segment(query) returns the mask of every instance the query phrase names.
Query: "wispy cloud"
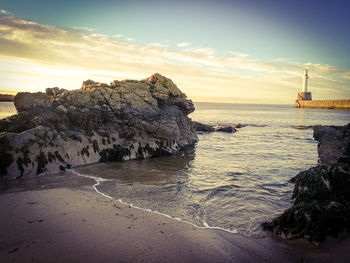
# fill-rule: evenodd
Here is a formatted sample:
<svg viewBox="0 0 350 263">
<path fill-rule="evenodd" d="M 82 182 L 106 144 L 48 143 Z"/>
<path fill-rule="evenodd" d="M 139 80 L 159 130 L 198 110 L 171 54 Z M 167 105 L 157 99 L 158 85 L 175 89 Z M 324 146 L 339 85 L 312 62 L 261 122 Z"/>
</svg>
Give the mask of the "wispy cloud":
<svg viewBox="0 0 350 263">
<path fill-rule="evenodd" d="M 4 15 L 8 15 L 11 13 L 9 11 L 2 9 L 0 9 L 0 13 Z"/>
<path fill-rule="evenodd" d="M 185 42 L 180 43 L 176 44 L 177 47 L 186 47 L 191 45 L 192 44 Z"/>
<path fill-rule="evenodd" d="M 85 31 L 91 32 L 95 30 L 94 29 L 86 27 L 73 27 L 73 29 Z"/>
<path fill-rule="evenodd" d="M 168 47 L 168 45 L 163 43 L 151 43 L 146 46 L 155 47 L 162 47 L 163 48 Z"/>
<path fill-rule="evenodd" d="M 187 43 L 180 43 L 176 46 L 184 48 L 175 50 L 162 43 L 151 43 L 147 45 L 134 44 L 132 39 L 120 35 L 108 36 L 92 32 L 85 28 L 65 29 L 17 18 L 13 16 L 3 15 L 0 19 L 0 76 L 2 89 L 10 88 L 38 90 L 54 85 L 60 85 L 65 88 L 78 88 L 82 80 L 89 78 L 106 82 L 121 78 L 131 78 L 142 79 L 155 72 L 164 74 L 172 78 L 189 97 L 194 99 L 202 97 L 211 98 L 218 97 L 279 98 L 284 102 L 293 101 L 301 85 L 301 76 L 304 68 L 309 66 L 311 73 L 310 87 L 323 96 L 333 93 L 325 90 L 330 87 L 337 90 L 337 97 L 349 95 L 350 79 L 350 72 L 340 70 L 332 66 L 309 63 L 299 63 L 287 61 L 281 59 L 274 61 L 260 61 L 252 58 L 246 54 L 233 51 L 222 51 L 204 47 L 195 47 Z"/>
<path fill-rule="evenodd" d="M 237 52 L 233 51 L 229 51 L 229 53 L 235 57 L 241 58 L 245 58 L 249 56 L 248 54 Z"/>
</svg>

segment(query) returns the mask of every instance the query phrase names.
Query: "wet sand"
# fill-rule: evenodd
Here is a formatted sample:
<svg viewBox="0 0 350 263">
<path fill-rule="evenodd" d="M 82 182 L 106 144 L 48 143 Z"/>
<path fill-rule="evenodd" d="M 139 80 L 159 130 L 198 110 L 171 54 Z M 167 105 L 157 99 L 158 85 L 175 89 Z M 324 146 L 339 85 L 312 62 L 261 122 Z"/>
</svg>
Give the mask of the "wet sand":
<svg viewBox="0 0 350 263">
<path fill-rule="evenodd" d="M 131 207 L 97 193 L 92 187 L 94 180 L 65 174 L 65 176 L 42 177 L 27 179 L 20 182 L 1 182 L 0 199 L 1 216 L 0 221 L 0 262 L 348 262 L 350 239 L 345 237 L 335 240 L 329 240 L 317 247 L 303 241 L 292 242 L 282 241 L 273 237 L 259 238 L 246 238 L 239 235 L 212 229 L 203 229 L 160 215 Z"/>
</svg>

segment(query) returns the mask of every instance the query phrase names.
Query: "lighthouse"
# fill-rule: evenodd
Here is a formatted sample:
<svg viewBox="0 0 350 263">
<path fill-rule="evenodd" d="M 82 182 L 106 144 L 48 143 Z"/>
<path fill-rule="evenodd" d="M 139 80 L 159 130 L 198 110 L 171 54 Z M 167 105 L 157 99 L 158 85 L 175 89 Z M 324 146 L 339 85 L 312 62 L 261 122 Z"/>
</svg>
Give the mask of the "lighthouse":
<svg viewBox="0 0 350 263">
<path fill-rule="evenodd" d="M 308 81 L 309 77 L 308 74 L 308 70 L 306 69 L 304 70 L 303 83 L 303 90 L 301 91 L 306 92 L 308 92 Z"/>
<path fill-rule="evenodd" d="M 308 69 L 305 69 L 304 72 L 302 86 L 302 92 L 299 92 L 297 98 L 298 102 L 300 100 L 312 100 L 311 92 L 308 91 L 308 82 L 309 78 Z"/>
</svg>

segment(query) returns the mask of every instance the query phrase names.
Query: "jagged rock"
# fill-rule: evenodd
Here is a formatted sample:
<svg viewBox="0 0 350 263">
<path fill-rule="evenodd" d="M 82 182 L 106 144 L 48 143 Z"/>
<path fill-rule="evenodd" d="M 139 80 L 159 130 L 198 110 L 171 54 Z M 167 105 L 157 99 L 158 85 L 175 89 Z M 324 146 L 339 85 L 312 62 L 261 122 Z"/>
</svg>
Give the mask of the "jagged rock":
<svg viewBox="0 0 350 263">
<path fill-rule="evenodd" d="M 47 95 L 50 97 L 56 97 L 60 94 L 65 92 L 68 90 L 57 88 L 59 87 L 56 87 L 52 88 L 46 88 L 46 90 L 45 90 Z"/>
<path fill-rule="evenodd" d="M 336 237 L 341 233 L 350 229 L 350 124 L 343 127 L 327 126 L 314 126 L 314 138 L 319 141 L 318 150 L 320 161 L 320 165 L 300 173 L 291 180 L 295 183 L 292 199 L 293 199 L 293 205 L 281 215 L 270 222 L 262 223 L 263 229 L 271 231 L 275 234 L 287 239 L 300 238 L 305 238 L 316 244 L 324 240 L 327 235 Z"/>
<path fill-rule="evenodd" d="M 89 80 L 83 82 L 82 89 L 69 91 L 57 88 L 46 89 L 46 93 L 18 93 L 13 101 L 19 114 L 0 120 L 0 146 L 1 152 L 0 171 L 1 175 L 13 178 L 45 173 L 50 174 L 59 172 L 71 167 L 93 163 L 100 161 L 118 161 L 150 157 L 159 155 L 170 154 L 182 148 L 192 144 L 198 140 L 192 121 L 186 116 L 195 110 L 193 105 L 171 80 L 159 74 L 154 74 L 150 78 L 140 81 L 131 80 L 113 81 L 110 85 Z"/>
</svg>

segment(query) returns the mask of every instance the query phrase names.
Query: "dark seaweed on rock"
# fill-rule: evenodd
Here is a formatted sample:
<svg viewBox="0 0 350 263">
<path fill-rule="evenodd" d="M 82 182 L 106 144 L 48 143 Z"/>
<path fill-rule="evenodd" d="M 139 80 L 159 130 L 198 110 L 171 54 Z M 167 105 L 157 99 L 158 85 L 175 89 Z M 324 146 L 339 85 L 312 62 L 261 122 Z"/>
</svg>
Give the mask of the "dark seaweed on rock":
<svg viewBox="0 0 350 263">
<path fill-rule="evenodd" d="M 195 131 L 193 123 L 187 115 L 194 111 L 194 105 L 177 87 L 170 79 L 156 73 L 147 79 L 139 81 L 133 80 L 113 81 L 110 85 L 89 80 L 84 81 L 81 89 L 69 91 L 57 88 L 49 88 L 44 92 L 30 93 L 26 92 L 18 93 L 14 99 L 14 103 L 18 113 L 10 117 L 0 120 L 0 144 L 1 150 L 0 157 L 0 175 L 15 178 L 22 176 L 57 173 L 71 167 L 102 161 L 120 161 L 144 158 L 166 154 L 170 154 L 196 142 L 198 138 Z"/>
<path fill-rule="evenodd" d="M 327 126 L 314 126 L 314 138 L 319 141 L 318 150 L 320 161 L 319 165 L 308 170 L 301 172 L 291 180 L 295 183 L 292 199 L 293 199 L 293 205 L 281 215 L 272 221 L 261 224 L 265 230 L 269 230 L 275 234 L 287 239 L 304 238 L 316 243 L 324 240 L 327 235 L 335 237 L 344 232 L 350 230 L 350 124 L 343 127 Z"/>
</svg>

